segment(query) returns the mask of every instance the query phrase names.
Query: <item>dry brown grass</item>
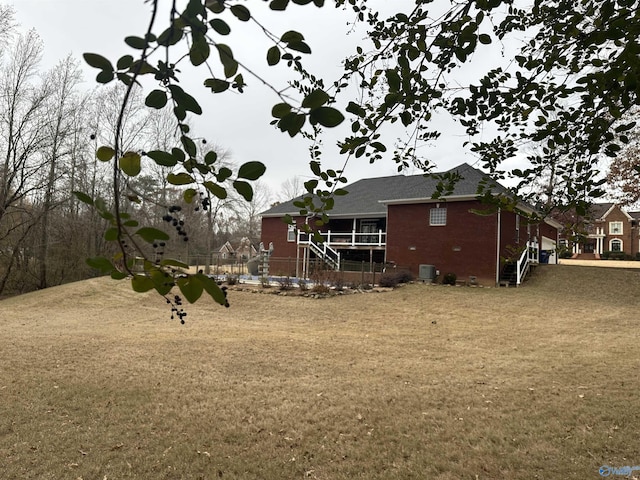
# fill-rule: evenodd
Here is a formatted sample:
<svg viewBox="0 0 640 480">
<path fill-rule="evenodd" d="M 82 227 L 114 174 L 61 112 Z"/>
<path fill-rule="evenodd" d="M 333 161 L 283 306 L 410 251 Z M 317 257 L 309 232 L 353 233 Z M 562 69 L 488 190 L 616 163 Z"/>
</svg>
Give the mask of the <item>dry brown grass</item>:
<svg viewBox="0 0 640 480">
<path fill-rule="evenodd" d="M 190 307 L 186 326 L 168 319 L 168 309 L 157 296 L 132 294 L 126 284 L 100 279 L 54 288 L 0 302 L 0 477 L 8 479 L 352 479 L 533 479 L 597 478 L 600 465 L 640 465 L 640 430 L 639 271 L 548 265 L 521 290 L 409 285 L 389 293 L 351 295 L 322 300 L 233 292 L 229 310 L 204 302 Z"/>
</svg>

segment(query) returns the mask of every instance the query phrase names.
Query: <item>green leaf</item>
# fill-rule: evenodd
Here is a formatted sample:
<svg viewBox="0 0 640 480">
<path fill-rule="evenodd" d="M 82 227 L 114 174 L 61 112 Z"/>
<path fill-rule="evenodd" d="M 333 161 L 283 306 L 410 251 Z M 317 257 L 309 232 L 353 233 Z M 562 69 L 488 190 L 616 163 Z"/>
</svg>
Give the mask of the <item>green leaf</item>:
<svg viewBox="0 0 640 480">
<path fill-rule="evenodd" d="M 114 69 L 110 61 L 106 58 L 100 55 L 91 53 L 84 53 L 83 57 L 86 63 L 95 68 L 103 70 L 108 70 L 113 71 Z"/>
<path fill-rule="evenodd" d="M 190 111 L 198 115 L 202 114 L 202 110 L 199 104 L 196 99 L 187 93 L 178 85 L 173 84 L 168 86 L 174 100 L 178 105 L 180 107 L 187 111 Z"/>
<path fill-rule="evenodd" d="M 96 152 L 96 156 L 99 160 L 104 162 L 109 161 L 114 157 L 115 153 L 114 149 L 110 147 L 106 146 L 100 146 Z"/>
<path fill-rule="evenodd" d="M 107 241 L 116 241 L 118 238 L 118 228 L 114 227 L 110 227 L 112 228 L 107 229 L 104 234 L 104 239 Z"/>
<path fill-rule="evenodd" d="M 76 198 L 84 203 L 85 203 L 92 206 L 94 205 L 94 202 L 92 198 L 88 195 L 82 192 L 78 191 L 73 191 L 72 193 Z"/>
<path fill-rule="evenodd" d="M 366 114 L 366 112 L 364 108 L 354 102 L 350 101 L 346 108 L 346 111 L 360 117 L 364 117 Z"/>
<path fill-rule="evenodd" d="M 289 42 L 287 45 L 289 49 L 296 51 L 307 54 L 311 54 L 312 52 L 311 48 L 309 46 L 306 42 L 300 41 L 298 42 Z"/>
<path fill-rule="evenodd" d="M 480 34 L 478 38 L 481 44 L 490 44 L 492 41 L 491 37 L 487 34 Z"/>
<path fill-rule="evenodd" d="M 124 154 L 119 160 L 119 168 L 127 175 L 131 177 L 135 177 L 140 173 L 141 169 L 141 157 L 138 153 L 129 151 Z"/>
<path fill-rule="evenodd" d="M 197 191 L 193 188 L 188 188 L 190 189 L 185 190 L 183 194 L 184 201 L 190 204 L 193 202 L 193 198 L 197 195 Z"/>
<path fill-rule="evenodd" d="M 154 161 L 158 165 L 168 167 L 174 167 L 177 163 L 177 159 L 171 154 L 167 152 L 159 150 L 154 150 L 146 153 L 146 155 Z"/>
<path fill-rule="evenodd" d="M 181 292 L 187 300 L 191 303 L 195 303 L 199 299 L 203 292 L 203 285 L 199 279 L 194 276 L 179 277 L 176 282 Z"/>
<path fill-rule="evenodd" d="M 209 192 L 219 199 L 223 200 L 227 198 L 227 193 L 226 189 L 219 185 L 211 181 L 204 181 L 203 185 Z"/>
<path fill-rule="evenodd" d="M 168 46 L 177 44 L 182 38 L 183 34 L 183 29 L 178 27 L 174 21 L 174 26 L 168 28 L 157 38 L 157 43 L 162 46 Z"/>
<path fill-rule="evenodd" d="M 154 268 L 150 270 L 149 274 L 154 284 L 154 288 L 159 294 L 163 296 L 167 294 L 173 289 L 174 283 L 172 277 L 166 272 L 160 269 Z"/>
<path fill-rule="evenodd" d="M 284 33 L 281 37 L 281 41 L 285 43 L 298 42 L 300 42 L 304 40 L 304 36 L 300 33 L 296 31 L 291 30 Z"/>
<path fill-rule="evenodd" d="M 225 78 L 229 78 L 234 76 L 237 72 L 238 68 L 238 64 L 235 60 L 231 48 L 224 44 L 217 44 L 216 47 L 218 49 L 220 60 L 223 65 L 224 69 Z"/>
<path fill-rule="evenodd" d="M 132 288 L 135 292 L 142 293 L 146 292 L 155 288 L 155 282 L 150 278 L 144 275 L 134 275 L 131 280 Z"/>
<path fill-rule="evenodd" d="M 305 97 L 302 103 L 302 107 L 307 108 L 314 109 L 320 107 L 326 103 L 330 100 L 330 96 L 324 91 L 320 89 L 316 89 L 309 94 Z"/>
<path fill-rule="evenodd" d="M 110 82 L 114 79 L 114 72 L 111 70 L 103 70 L 96 76 L 96 80 L 97 82 L 102 84 L 106 84 Z"/>
<path fill-rule="evenodd" d="M 214 164 L 217 160 L 217 153 L 214 151 L 211 151 L 207 152 L 204 158 L 204 161 L 206 165 L 210 165 Z"/>
<path fill-rule="evenodd" d="M 167 180 L 170 184 L 175 185 L 185 185 L 190 184 L 195 182 L 194 178 L 190 175 L 186 173 L 182 172 L 177 174 L 169 173 L 167 176 Z"/>
<path fill-rule="evenodd" d="M 311 110 L 310 115 L 310 119 L 317 122 L 326 127 L 331 128 L 339 125 L 344 121 L 344 117 L 342 113 L 338 110 L 334 108 L 330 107 L 321 107 Z"/>
<path fill-rule="evenodd" d="M 225 0 L 207 0 L 205 3 L 206 7 L 214 13 L 218 14 L 223 12 L 225 8 L 224 1 Z"/>
<path fill-rule="evenodd" d="M 233 15 L 237 18 L 242 21 L 246 21 L 250 20 L 251 16 L 250 12 L 245 6 L 238 4 L 230 6 L 230 9 Z"/>
<path fill-rule="evenodd" d="M 204 85 L 212 90 L 213 93 L 220 93 L 225 91 L 229 88 L 230 84 L 228 81 L 214 78 L 210 78 L 205 80 Z"/>
<path fill-rule="evenodd" d="M 107 258 L 101 257 L 94 257 L 86 259 L 86 263 L 92 268 L 99 270 L 104 273 L 108 273 L 115 269 L 112 263 Z"/>
<path fill-rule="evenodd" d="M 201 273 L 197 273 L 195 277 L 202 285 L 204 289 L 214 301 L 221 305 L 229 306 L 228 304 L 225 293 L 221 290 L 217 283 L 212 279 Z"/>
<path fill-rule="evenodd" d="M 238 178 L 242 178 L 250 180 L 257 180 L 265 173 L 266 169 L 265 165 L 263 163 L 256 161 L 244 163 L 239 169 L 238 174 Z"/>
<path fill-rule="evenodd" d="M 133 62 L 133 57 L 130 55 L 123 55 L 117 62 L 117 68 L 123 70 L 129 68 Z"/>
<path fill-rule="evenodd" d="M 253 198 L 253 190 L 250 184 L 243 181 L 237 180 L 233 182 L 233 186 L 238 193 L 249 203 Z"/>
<path fill-rule="evenodd" d="M 165 91 L 157 89 L 152 91 L 151 91 L 145 100 L 145 105 L 152 108 L 161 109 L 166 105 L 167 101 L 167 96 Z"/>
<path fill-rule="evenodd" d="M 281 118 L 277 125 L 283 131 L 288 132 L 291 137 L 293 137 L 298 134 L 301 130 L 305 123 L 306 119 L 305 115 L 291 112 Z"/>
<path fill-rule="evenodd" d="M 204 63 L 208 58 L 210 54 L 210 48 L 205 36 L 201 34 L 193 33 L 193 41 L 189 53 L 191 63 L 195 66 L 198 66 Z"/>
<path fill-rule="evenodd" d="M 231 30 L 229 26 L 224 20 L 218 18 L 211 20 L 209 23 L 210 25 L 218 34 L 223 35 L 227 35 L 229 34 Z"/>
<path fill-rule="evenodd" d="M 288 5 L 289 1 L 290 0 L 272 0 L 270 4 L 269 5 L 270 9 L 276 11 L 284 11 Z"/>
<path fill-rule="evenodd" d="M 267 55 L 267 62 L 269 66 L 273 66 L 279 63 L 281 56 L 280 50 L 277 46 L 273 46 L 268 50 Z"/>
<path fill-rule="evenodd" d="M 128 275 L 127 273 L 119 271 L 120 270 L 115 269 L 111 271 L 110 275 L 112 279 L 117 280 L 121 280 L 127 277 Z"/>
<path fill-rule="evenodd" d="M 219 182 L 223 182 L 232 176 L 233 174 L 232 170 L 226 167 L 221 167 L 216 175 L 216 177 Z"/>
<path fill-rule="evenodd" d="M 291 113 L 291 108 L 292 108 L 289 104 L 285 103 L 280 103 L 275 105 L 274 105 L 271 112 L 273 117 L 278 118 L 282 118 L 286 115 L 290 113 Z"/>
<path fill-rule="evenodd" d="M 146 39 L 135 36 L 129 36 L 124 39 L 124 40 L 126 44 L 132 48 L 142 50 L 146 48 L 148 46 Z"/>
<path fill-rule="evenodd" d="M 150 227 L 142 227 L 134 233 L 139 236 L 148 243 L 154 243 L 155 240 L 168 240 L 171 238 L 168 234 L 161 230 Z"/>
</svg>

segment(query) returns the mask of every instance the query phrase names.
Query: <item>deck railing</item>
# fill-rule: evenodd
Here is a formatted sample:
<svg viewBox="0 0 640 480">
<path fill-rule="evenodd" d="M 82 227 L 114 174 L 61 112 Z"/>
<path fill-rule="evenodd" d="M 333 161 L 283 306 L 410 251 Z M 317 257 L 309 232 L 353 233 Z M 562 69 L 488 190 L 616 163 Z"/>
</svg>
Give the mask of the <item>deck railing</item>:
<svg viewBox="0 0 640 480">
<path fill-rule="evenodd" d="M 386 246 L 386 233 L 381 230 L 377 232 L 365 232 L 367 233 L 353 231 L 349 232 L 336 232 L 329 230 L 323 232 L 319 232 L 323 239 L 323 243 L 328 245 L 333 248 L 343 248 L 367 246 L 375 246 L 382 247 Z M 312 235 L 298 230 L 297 244 L 309 244 L 312 240 Z"/>
</svg>

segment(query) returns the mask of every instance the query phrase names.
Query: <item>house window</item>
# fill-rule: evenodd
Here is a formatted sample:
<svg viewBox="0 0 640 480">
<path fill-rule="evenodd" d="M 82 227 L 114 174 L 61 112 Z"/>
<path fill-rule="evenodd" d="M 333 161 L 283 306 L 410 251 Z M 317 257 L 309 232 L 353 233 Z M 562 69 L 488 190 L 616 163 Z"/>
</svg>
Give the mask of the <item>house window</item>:
<svg viewBox="0 0 640 480">
<path fill-rule="evenodd" d="M 623 250 L 622 247 L 622 241 L 618 239 L 614 239 L 610 241 L 610 251 L 615 252 L 620 252 Z"/>
<path fill-rule="evenodd" d="M 623 233 L 623 222 L 609 222 L 609 234 L 612 235 L 622 235 Z"/>
<path fill-rule="evenodd" d="M 295 242 L 296 240 L 296 226 L 294 225 L 288 225 L 287 234 L 287 241 L 290 242 Z"/>
<path fill-rule="evenodd" d="M 430 226 L 442 226 L 446 225 L 447 215 L 447 208 L 432 208 L 430 211 Z"/>
</svg>

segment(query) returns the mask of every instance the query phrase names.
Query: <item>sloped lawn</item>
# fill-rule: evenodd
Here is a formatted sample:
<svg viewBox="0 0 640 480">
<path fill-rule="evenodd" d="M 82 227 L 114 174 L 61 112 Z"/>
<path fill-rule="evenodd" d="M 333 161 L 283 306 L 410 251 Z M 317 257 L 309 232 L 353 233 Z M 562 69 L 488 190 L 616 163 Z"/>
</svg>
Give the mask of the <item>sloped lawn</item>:
<svg viewBox="0 0 640 480">
<path fill-rule="evenodd" d="M 189 307 L 185 326 L 171 320 L 168 306 L 157 296 L 130 293 L 128 285 L 101 278 L 0 301 L 0 478 L 12 479 L 384 479 L 535 479 L 600 478 L 598 468 L 640 465 L 639 433 L 640 429 L 640 271 L 546 265 L 521 289 L 477 288 L 409 285 L 387 293 L 368 293 L 321 299 L 230 292 L 230 310 L 205 302 Z"/>
</svg>

